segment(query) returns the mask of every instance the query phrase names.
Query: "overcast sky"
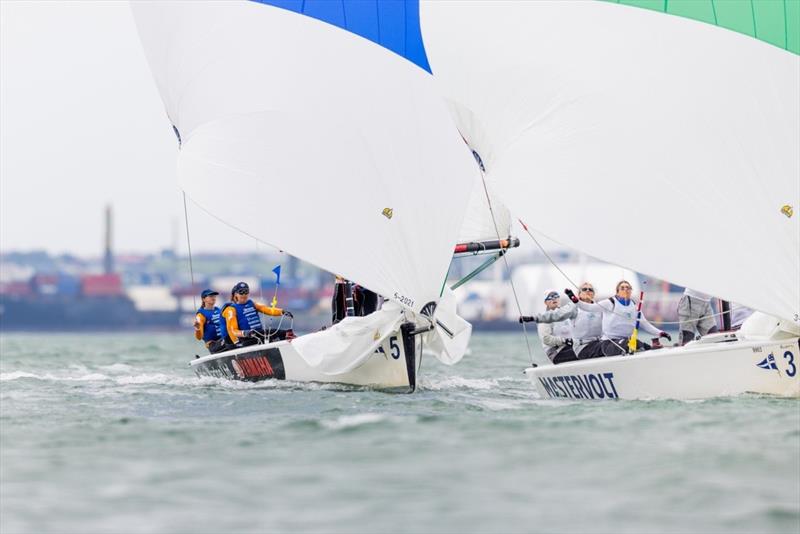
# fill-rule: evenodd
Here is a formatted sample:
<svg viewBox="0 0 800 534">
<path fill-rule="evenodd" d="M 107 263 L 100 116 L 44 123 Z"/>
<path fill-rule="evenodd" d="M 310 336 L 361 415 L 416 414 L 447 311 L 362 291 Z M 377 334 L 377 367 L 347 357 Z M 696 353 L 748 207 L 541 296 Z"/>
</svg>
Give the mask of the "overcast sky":
<svg viewBox="0 0 800 534">
<path fill-rule="evenodd" d="M 177 144 L 147 64 L 127 1 L 0 1 L 0 247 L 1 251 L 45 249 L 49 251 L 96 255 L 102 251 L 103 205 L 113 203 L 115 216 L 115 249 L 120 252 L 155 251 L 171 245 L 176 223 L 180 250 L 185 250 L 182 203 L 175 176 Z M 189 211 L 193 250 L 256 250 L 255 242 L 218 223 L 190 204 Z"/>
</svg>

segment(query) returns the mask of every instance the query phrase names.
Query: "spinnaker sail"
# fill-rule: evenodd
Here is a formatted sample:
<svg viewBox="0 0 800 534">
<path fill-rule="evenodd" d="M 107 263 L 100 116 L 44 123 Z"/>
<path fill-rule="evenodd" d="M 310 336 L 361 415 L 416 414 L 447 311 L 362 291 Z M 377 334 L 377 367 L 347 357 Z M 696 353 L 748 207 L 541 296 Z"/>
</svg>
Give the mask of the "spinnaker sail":
<svg viewBox="0 0 800 534">
<path fill-rule="evenodd" d="M 794 53 L 735 31 L 690 19 L 608 2 L 422 2 L 420 10 L 422 33 L 431 70 L 447 98 L 461 133 L 484 160 L 487 178 L 515 216 L 552 239 L 603 260 L 731 300 L 778 317 L 800 321 L 800 149 L 800 58 Z"/>
<path fill-rule="evenodd" d="M 168 114 L 181 140 L 178 170 L 180 186 L 195 203 L 233 227 L 311 263 L 359 283 L 417 313 L 428 303 L 438 300 L 471 191 L 480 170 L 454 125 L 429 73 L 412 62 L 361 36 L 305 15 L 255 2 L 133 2 L 132 8 L 144 47 Z"/>
</svg>

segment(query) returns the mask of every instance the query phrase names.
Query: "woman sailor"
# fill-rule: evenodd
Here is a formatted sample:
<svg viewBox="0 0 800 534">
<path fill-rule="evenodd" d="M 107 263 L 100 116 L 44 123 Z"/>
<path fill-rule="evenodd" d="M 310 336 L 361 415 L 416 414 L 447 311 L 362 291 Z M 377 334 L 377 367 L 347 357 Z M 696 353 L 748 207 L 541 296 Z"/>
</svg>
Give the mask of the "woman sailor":
<svg viewBox="0 0 800 534">
<path fill-rule="evenodd" d="M 243 346 L 252 345 L 258 343 L 258 336 L 265 337 L 267 336 L 260 319 L 258 312 L 273 316 L 286 316 L 292 318 L 291 312 L 275 307 L 269 307 L 263 304 L 253 302 L 249 297 L 249 286 L 244 282 L 239 282 L 232 288 L 231 301 L 224 305 L 221 312 L 223 331 L 226 335 L 225 340 L 227 345 Z M 269 332 L 269 339 L 291 339 L 295 335 L 289 330 L 278 330 Z"/>
<path fill-rule="evenodd" d="M 573 328 L 572 319 L 567 318 L 562 320 L 545 323 L 544 322 L 537 325 L 539 336 L 544 350 L 549 359 L 555 364 L 576 360 L 577 358 L 573 349 Z M 546 313 L 559 310 L 560 295 L 555 291 L 547 291 L 545 298 Z"/>
<path fill-rule="evenodd" d="M 530 316 L 520 316 L 520 322 L 552 323 L 568 319 L 572 319 L 572 327 L 573 351 L 578 359 L 589 359 L 603 356 L 601 347 L 602 325 L 602 313 L 594 311 L 587 311 L 580 309 L 576 306 L 568 304 L 559 308 Z M 590 303 L 594 302 L 595 291 L 593 285 L 587 281 L 580 285 L 579 299 L 584 302 Z"/>
<path fill-rule="evenodd" d="M 219 293 L 210 289 L 207 289 L 201 292 L 201 298 L 202 306 L 197 310 L 194 322 L 195 336 L 196 340 L 202 340 L 209 352 L 212 353 L 218 352 L 223 349 L 222 331 L 220 317 L 220 310 L 216 305 L 216 298 Z"/>
<path fill-rule="evenodd" d="M 600 312 L 602 316 L 602 338 L 601 345 L 602 355 L 611 356 L 625 353 L 637 321 L 637 312 L 635 302 L 631 299 L 632 287 L 629 282 L 622 280 L 617 284 L 615 296 L 597 303 L 588 303 L 580 300 L 568 289 L 564 292 L 581 309 L 585 311 Z M 671 335 L 654 327 L 642 314 L 639 320 L 639 326 L 648 333 L 671 340 Z M 638 340 L 636 350 L 650 350 L 650 346 Z"/>
</svg>

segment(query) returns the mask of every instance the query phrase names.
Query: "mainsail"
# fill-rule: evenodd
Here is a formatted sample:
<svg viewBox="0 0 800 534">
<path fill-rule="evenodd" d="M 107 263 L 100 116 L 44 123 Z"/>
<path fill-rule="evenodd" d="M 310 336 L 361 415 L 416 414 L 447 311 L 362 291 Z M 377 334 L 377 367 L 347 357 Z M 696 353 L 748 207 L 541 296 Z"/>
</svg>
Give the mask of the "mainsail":
<svg viewBox="0 0 800 534">
<path fill-rule="evenodd" d="M 168 114 L 181 142 L 178 170 L 180 186 L 193 201 L 229 225 L 315 265 L 355 281 L 416 312 L 439 297 L 470 194 L 470 185 L 478 181 L 478 167 L 452 122 L 427 70 L 360 36 L 308 16 L 256 2 L 173 2 L 135 2 L 132 7 L 144 48 Z"/>
<path fill-rule="evenodd" d="M 800 58 L 791 52 L 734 31 L 689 19 L 607 2 L 424 2 L 420 9 L 422 33 L 431 70 L 446 95 L 462 134 L 486 162 L 487 178 L 515 215 L 552 239 L 606 261 L 732 300 L 779 317 L 800 321 L 800 129 Z"/>
</svg>

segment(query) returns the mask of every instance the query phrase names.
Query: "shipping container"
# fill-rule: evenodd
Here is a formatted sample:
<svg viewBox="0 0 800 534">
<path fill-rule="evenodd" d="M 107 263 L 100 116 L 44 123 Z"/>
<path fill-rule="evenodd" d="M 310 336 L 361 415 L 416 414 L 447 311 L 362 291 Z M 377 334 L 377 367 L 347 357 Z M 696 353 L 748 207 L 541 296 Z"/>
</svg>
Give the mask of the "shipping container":
<svg viewBox="0 0 800 534">
<path fill-rule="evenodd" d="M 119 274 L 101 274 L 99 275 L 85 275 L 81 276 L 81 294 L 85 296 L 121 296 L 123 293 L 121 280 Z"/>
<path fill-rule="evenodd" d="M 37 274 L 32 277 L 31 284 L 33 291 L 39 295 L 54 295 L 58 293 L 58 274 Z"/>
<path fill-rule="evenodd" d="M 32 291 L 30 283 L 26 281 L 10 281 L 8 282 L 0 282 L 0 295 L 12 297 L 18 297 L 30 295 Z"/>
<path fill-rule="evenodd" d="M 78 277 L 66 274 L 62 274 L 59 278 L 57 286 L 59 295 L 73 297 L 80 294 L 81 287 L 81 283 Z"/>
</svg>

